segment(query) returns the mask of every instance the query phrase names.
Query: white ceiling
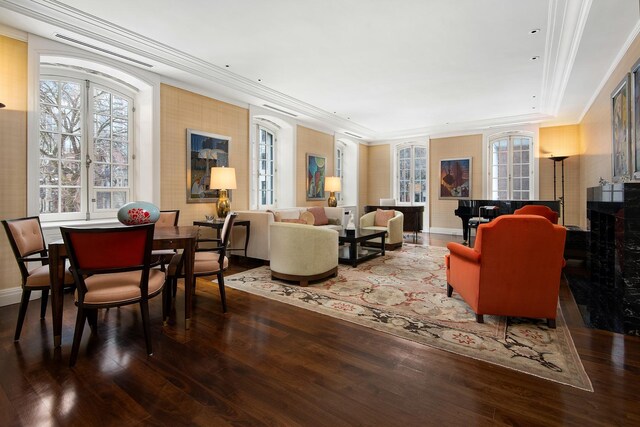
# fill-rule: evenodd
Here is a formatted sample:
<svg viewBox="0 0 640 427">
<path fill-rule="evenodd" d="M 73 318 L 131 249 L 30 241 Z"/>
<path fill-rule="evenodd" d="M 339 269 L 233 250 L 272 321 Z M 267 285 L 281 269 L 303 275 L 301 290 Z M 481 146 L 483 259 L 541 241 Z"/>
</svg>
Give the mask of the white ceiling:
<svg viewBox="0 0 640 427">
<path fill-rule="evenodd" d="M 315 0 L 180 0 L 62 0 L 0 0 L 0 23 L 51 39 L 57 32 L 153 64 L 153 72 L 218 92 L 228 98 L 258 105 L 269 104 L 298 114 L 301 119 L 340 131 L 350 131 L 371 140 L 444 133 L 515 123 L 577 124 L 628 39 L 637 31 L 639 19 L 638 0 Z"/>
</svg>

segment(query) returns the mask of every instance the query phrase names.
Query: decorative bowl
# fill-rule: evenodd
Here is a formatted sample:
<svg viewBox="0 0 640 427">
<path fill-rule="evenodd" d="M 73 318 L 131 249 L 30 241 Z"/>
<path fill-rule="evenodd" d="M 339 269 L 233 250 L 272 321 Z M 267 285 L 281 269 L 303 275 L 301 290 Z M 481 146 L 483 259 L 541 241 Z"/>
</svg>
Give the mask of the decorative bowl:
<svg viewBox="0 0 640 427">
<path fill-rule="evenodd" d="M 151 203 L 142 201 L 134 201 L 136 202 L 131 202 L 124 205 L 118 210 L 117 217 L 120 222 L 125 225 L 136 225 L 154 223 L 159 220 L 160 212 L 158 207 Z"/>
</svg>

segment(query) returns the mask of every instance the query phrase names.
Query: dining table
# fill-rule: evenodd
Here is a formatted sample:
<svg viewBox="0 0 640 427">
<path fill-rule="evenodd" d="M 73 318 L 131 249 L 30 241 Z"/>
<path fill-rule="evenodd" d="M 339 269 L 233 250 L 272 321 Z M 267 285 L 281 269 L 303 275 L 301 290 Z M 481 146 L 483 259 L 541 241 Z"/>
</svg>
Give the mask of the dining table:
<svg viewBox="0 0 640 427">
<path fill-rule="evenodd" d="M 189 330 L 192 311 L 193 290 L 195 285 L 194 280 L 194 264 L 195 252 L 198 234 L 198 227 L 193 226 L 155 227 L 153 239 L 153 250 L 163 250 L 170 249 L 183 251 L 185 278 L 185 328 Z M 49 254 L 51 289 L 51 298 L 53 322 L 54 346 L 60 347 L 62 340 L 62 323 L 64 303 L 63 297 L 65 261 L 67 257 L 67 251 L 62 239 L 51 242 L 48 246 Z"/>
</svg>

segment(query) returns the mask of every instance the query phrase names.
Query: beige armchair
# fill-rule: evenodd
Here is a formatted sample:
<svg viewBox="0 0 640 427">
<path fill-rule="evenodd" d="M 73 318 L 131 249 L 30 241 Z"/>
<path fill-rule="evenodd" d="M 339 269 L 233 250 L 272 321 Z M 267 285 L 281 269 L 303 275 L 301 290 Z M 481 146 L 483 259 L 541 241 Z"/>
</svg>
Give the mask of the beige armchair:
<svg viewBox="0 0 640 427">
<path fill-rule="evenodd" d="M 387 230 L 387 234 L 385 238 L 385 250 L 393 250 L 402 246 L 403 242 L 403 230 L 404 216 L 402 212 L 396 210 L 393 218 L 389 219 L 386 226 L 375 226 L 375 220 L 376 212 L 370 212 L 364 215 L 360 219 L 360 229 L 379 230 Z M 371 240 L 372 243 L 380 245 L 380 239 Z"/>
<path fill-rule="evenodd" d="M 335 230 L 294 223 L 286 223 L 278 222 L 270 225 L 271 254 L 270 266 L 273 278 L 299 282 L 301 286 L 307 286 L 309 281 L 319 280 L 331 276 L 336 277 L 338 268 L 338 232 Z"/>
</svg>

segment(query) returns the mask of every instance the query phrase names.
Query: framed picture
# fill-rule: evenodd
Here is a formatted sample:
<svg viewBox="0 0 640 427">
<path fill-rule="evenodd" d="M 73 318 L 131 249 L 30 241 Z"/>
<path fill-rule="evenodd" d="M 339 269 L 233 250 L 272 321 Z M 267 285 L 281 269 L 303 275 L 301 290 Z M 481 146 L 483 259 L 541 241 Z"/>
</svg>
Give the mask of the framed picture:
<svg viewBox="0 0 640 427">
<path fill-rule="evenodd" d="M 633 99 L 632 102 L 632 142 L 631 146 L 633 178 L 637 180 L 640 179 L 640 59 L 634 65 L 631 72 L 632 78 Z"/>
<path fill-rule="evenodd" d="M 456 159 L 444 159 L 440 160 L 440 188 L 439 199 L 471 199 L 472 158 L 458 158 Z"/>
<path fill-rule="evenodd" d="M 192 129 L 187 129 L 187 186 L 186 190 L 187 198 L 187 203 L 211 203 L 216 202 L 219 196 L 219 189 L 210 189 L 210 168 L 216 166 L 229 166 L 229 145 L 231 141 L 231 137 L 194 130 Z"/>
<path fill-rule="evenodd" d="M 629 177 L 630 173 L 630 142 L 631 138 L 630 125 L 630 107 L 629 84 L 629 74 L 627 74 L 624 79 L 620 82 L 611 95 L 612 117 L 612 177 L 614 182 L 620 181 L 624 177 Z"/>
<path fill-rule="evenodd" d="M 306 188 L 306 200 L 325 200 L 325 195 L 324 188 L 326 173 L 326 158 L 322 156 L 306 153 L 306 160 L 307 181 Z"/>
</svg>

